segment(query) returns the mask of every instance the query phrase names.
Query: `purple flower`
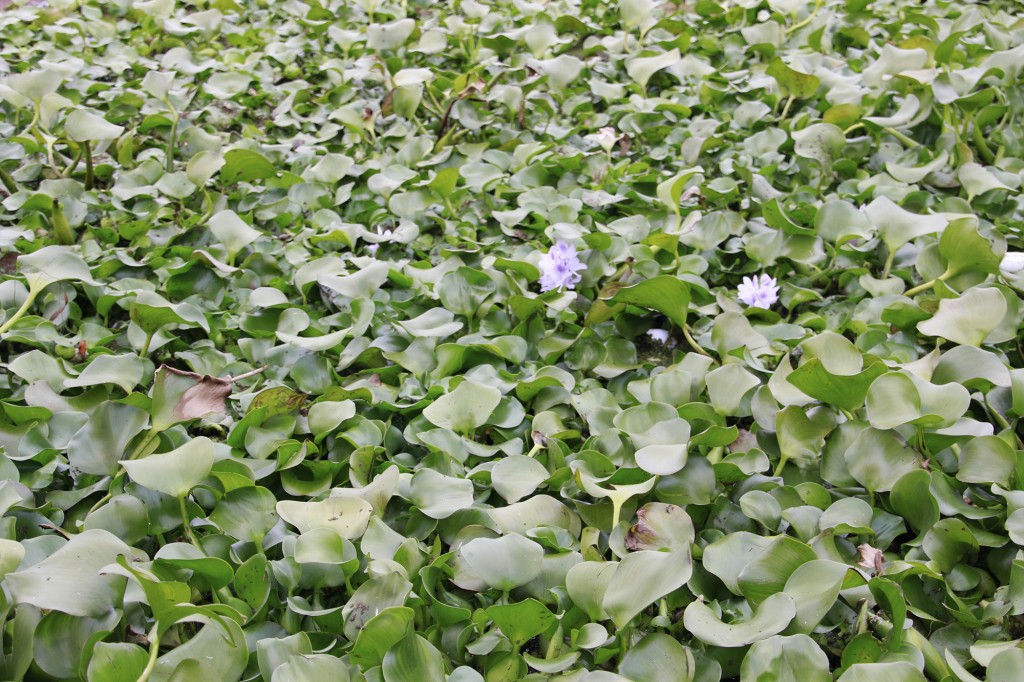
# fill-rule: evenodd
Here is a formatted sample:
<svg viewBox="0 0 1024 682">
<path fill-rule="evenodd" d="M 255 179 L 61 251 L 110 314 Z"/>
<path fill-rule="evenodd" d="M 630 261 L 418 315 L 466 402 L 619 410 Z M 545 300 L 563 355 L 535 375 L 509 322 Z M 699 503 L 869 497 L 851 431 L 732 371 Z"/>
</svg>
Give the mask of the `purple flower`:
<svg viewBox="0 0 1024 682">
<path fill-rule="evenodd" d="M 394 235 L 392 230 L 383 231 L 379 224 L 376 228 L 377 234 L 381 237 L 381 241 L 392 241 Z M 379 243 L 367 244 L 366 249 L 371 255 L 375 257 L 379 248 Z"/>
<path fill-rule="evenodd" d="M 778 300 L 778 294 L 779 288 L 775 279 L 766 274 L 762 274 L 758 277 L 744 277 L 738 288 L 738 296 L 741 301 L 749 306 L 767 309 Z"/>
<path fill-rule="evenodd" d="M 1012 274 L 1019 272 L 1024 269 L 1024 252 L 1007 252 L 1003 258 L 1000 265 L 1000 270 L 1005 273 Z"/>
<path fill-rule="evenodd" d="M 587 268 L 579 259 L 575 248 L 569 243 L 559 240 L 548 252 L 540 257 L 539 264 L 541 269 L 540 290 L 544 292 L 561 287 L 572 290 L 583 277 L 578 272 Z"/>
<path fill-rule="evenodd" d="M 668 330 L 655 328 L 651 328 L 646 332 L 647 336 L 656 341 L 663 344 L 667 343 L 669 338 L 669 334 Z"/>
</svg>

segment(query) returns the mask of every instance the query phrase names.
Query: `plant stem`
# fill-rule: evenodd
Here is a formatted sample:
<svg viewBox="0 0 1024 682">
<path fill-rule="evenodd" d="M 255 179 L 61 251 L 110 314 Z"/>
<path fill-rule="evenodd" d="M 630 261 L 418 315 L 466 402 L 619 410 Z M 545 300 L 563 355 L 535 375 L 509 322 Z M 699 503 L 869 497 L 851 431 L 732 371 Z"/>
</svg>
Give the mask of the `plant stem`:
<svg viewBox="0 0 1024 682">
<path fill-rule="evenodd" d="M 156 332 L 155 331 L 147 333 L 144 343 L 140 351 L 140 357 L 145 357 L 148 355 L 150 346 L 153 338 Z"/>
<path fill-rule="evenodd" d="M 985 138 L 982 128 L 971 117 L 972 135 L 972 139 L 980 155 L 986 164 L 991 164 L 995 161 L 995 157 Z"/>
<path fill-rule="evenodd" d="M 919 293 L 923 292 L 932 288 L 937 283 L 938 279 L 933 279 L 932 281 L 926 282 L 911 289 L 905 292 L 906 297 L 911 297 Z"/>
<path fill-rule="evenodd" d="M 265 365 L 258 368 L 233 377 L 229 378 L 230 383 L 235 383 L 242 380 L 255 376 L 263 372 L 268 369 L 269 365 Z"/>
<path fill-rule="evenodd" d="M 191 529 L 189 516 L 188 516 L 185 498 L 187 495 L 178 498 L 179 503 L 179 507 L 181 514 L 183 523 L 183 527 L 186 537 L 192 545 L 197 545 L 195 537 Z"/>
<path fill-rule="evenodd" d="M 892 128 L 888 127 L 884 130 L 904 144 L 912 148 L 920 146 L 919 143 L 902 133 Z"/>
<path fill-rule="evenodd" d="M 884 265 L 881 279 L 886 279 L 889 275 L 895 258 L 896 250 L 890 248 Z"/>
<path fill-rule="evenodd" d="M 790 27 L 786 31 L 787 35 L 796 31 L 813 21 L 823 5 L 823 0 L 816 0 L 816 3 L 808 17 Z"/>
<path fill-rule="evenodd" d="M 910 297 L 932 288 L 939 282 L 948 279 L 950 275 L 948 271 L 941 276 L 930 281 L 917 286 L 905 292 L 905 296 Z"/>
<path fill-rule="evenodd" d="M 795 95 L 790 95 L 786 101 L 785 105 L 782 111 L 780 116 L 779 121 L 785 120 L 786 117 L 792 104 L 795 99 Z"/>
<path fill-rule="evenodd" d="M 613 497 L 612 501 L 613 507 L 612 532 L 619 524 L 621 513 L 621 509 L 625 501 L 619 501 Z"/>
<path fill-rule="evenodd" d="M 61 204 L 56 198 L 53 202 L 53 207 L 51 217 L 51 224 L 53 228 L 54 235 L 59 243 L 63 245 L 71 245 L 75 243 L 75 235 L 69 224 L 67 219 L 63 212 Z"/>
<path fill-rule="evenodd" d="M 153 627 L 149 634 L 149 657 L 146 666 L 138 678 L 137 682 L 147 682 L 154 669 L 157 662 L 159 651 L 159 621 L 155 621 Z"/>
<path fill-rule="evenodd" d="M 559 624 L 546 649 L 545 658 L 549 660 L 555 658 L 559 653 L 561 647 L 563 636 L 562 626 Z"/>
<path fill-rule="evenodd" d="M 10 174 L 2 168 L 0 168 L 0 181 L 9 193 L 13 194 L 17 192 L 18 188 L 16 183 Z"/>
<path fill-rule="evenodd" d="M 713 357 L 695 341 L 691 335 L 688 325 L 684 325 L 682 329 L 685 338 L 690 346 L 698 353 L 707 357 L 711 358 Z"/>
<path fill-rule="evenodd" d="M 83 153 L 85 157 L 86 165 L 86 169 L 85 190 L 88 191 L 93 189 L 94 185 L 94 171 L 91 150 L 91 145 L 89 141 L 82 142 L 83 148 Z"/>
<path fill-rule="evenodd" d="M 867 630 L 868 622 L 868 607 L 869 603 L 866 599 L 862 599 L 859 607 L 855 630 L 854 631 L 855 635 L 859 635 Z"/>
<path fill-rule="evenodd" d="M 102 497 L 99 501 L 92 506 L 86 514 L 86 518 L 95 511 L 112 498 L 112 494 L 109 492 Z"/>
<path fill-rule="evenodd" d="M 80 145 L 76 151 L 70 162 L 62 173 L 62 177 L 69 177 L 76 171 L 82 155 L 82 149 Z"/>
<path fill-rule="evenodd" d="M 127 459 L 132 460 L 141 456 L 149 447 L 153 440 L 159 437 L 160 431 L 151 430 L 143 440 L 132 450 Z"/>
<path fill-rule="evenodd" d="M 19 309 L 8 319 L 0 326 L 0 335 L 5 333 L 19 320 L 25 315 L 33 303 L 39 292 L 30 290 L 25 300 Z"/>
<path fill-rule="evenodd" d="M 173 171 L 174 153 L 176 142 L 177 131 L 179 122 L 179 114 L 174 110 L 174 116 L 169 134 L 166 156 L 165 170 L 169 173 Z"/>
</svg>

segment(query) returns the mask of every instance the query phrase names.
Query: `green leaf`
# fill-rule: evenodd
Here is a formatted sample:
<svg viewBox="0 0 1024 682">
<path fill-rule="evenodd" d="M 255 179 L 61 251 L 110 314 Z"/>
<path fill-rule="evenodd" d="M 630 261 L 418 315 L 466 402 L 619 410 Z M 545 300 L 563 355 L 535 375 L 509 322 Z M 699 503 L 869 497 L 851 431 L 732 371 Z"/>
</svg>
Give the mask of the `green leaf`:
<svg viewBox="0 0 1024 682">
<path fill-rule="evenodd" d="M 88 667 L 86 677 L 90 682 L 135 682 L 140 676 L 148 661 L 149 656 L 145 649 L 135 644 L 118 642 L 99 642 L 95 645 Z"/>
<path fill-rule="evenodd" d="M 65 128 L 70 138 L 78 142 L 111 140 L 120 136 L 124 131 L 123 127 L 108 122 L 103 117 L 89 111 L 81 109 L 75 109 L 68 117 L 65 123 Z"/>
<path fill-rule="evenodd" d="M 309 680 L 332 680 L 332 682 L 348 682 L 349 678 L 348 669 L 342 659 L 328 654 L 316 654 L 312 655 L 293 655 L 282 665 L 275 669 L 271 682 L 305 682 Z"/>
<path fill-rule="evenodd" d="M 384 657 L 382 668 L 384 682 L 444 682 L 444 660 L 440 652 L 424 638 L 412 632 L 390 649 Z"/>
<path fill-rule="evenodd" d="M 184 497 L 193 488 L 203 481 L 211 471 L 215 457 L 215 449 L 212 441 L 205 437 L 198 437 L 167 453 L 155 454 L 139 460 L 122 460 L 121 464 L 132 480 L 148 488 L 177 498 Z"/>
<path fill-rule="evenodd" d="M 684 624 L 687 630 L 700 640 L 713 646 L 730 647 L 742 647 L 770 637 L 783 631 L 796 614 L 795 605 L 791 597 L 783 593 L 776 593 L 767 598 L 755 611 L 752 617 L 744 622 L 725 623 L 701 600 L 693 601 L 684 611 Z"/>
<path fill-rule="evenodd" d="M 681 328 L 685 327 L 690 299 L 690 291 L 688 285 L 676 277 L 661 275 L 630 286 L 618 289 L 614 294 L 603 299 L 615 303 L 623 303 L 653 310 L 662 313 Z"/>
<path fill-rule="evenodd" d="M 989 334 L 999 326 L 1008 311 L 1006 301 L 998 289 L 974 287 L 957 298 L 946 298 L 941 300 L 937 311 L 933 317 L 918 323 L 917 328 L 925 336 L 941 337 L 958 344 L 977 347 L 981 345 Z"/>
<path fill-rule="evenodd" d="M 668 475 L 676 473 L 685 466 L 688 456 L 687 448 L 691 429 L 689 423 L 679 417 L 675 408 L 668 404 L 652 402 L 627 409 L 615 416 L 613 420 L 614 425 L 629 436 L 636 450 L 634 456 L 639 467 L 649 473 L 657 475 Z"/>
<path fill-rule="evenodd" d="M 675 639 L 667 634 L 655 632 L 647 635 L 638 643 L 630 648 L 620 663 L 618 673 L 632 682 L 660 682 L 671 679 L 680 682 L 692 682 L 696 672 L 696 665 L 692 653 Z"/>
<path fill-rule="evenodd" d="M 852 570 L 850 566 L 834 561 L 818 559 L 801 564 L 789 577 L 785 586 L 784 593 L 790 596 L 795 604 L 796 614 L 786 632 L 793 633 L 810 634 L 821 622 L 832 607 Z"/>
<path fill-rule="evenodd" d="M 791 133 L 794 140 L 794 151 L 798 156 L 816 161 L 820 164 L 826 174 L 831 174 L 834 163 L 839 159 L 846 144 L 845 136 L 840 128 L 830 123 L 816 123 L 798 131 Z"/>
<path fill-rule="evenodd" d="M 223 210 L 209 218 L 209 229 L 214 236 L 225 248 L 228 254 L 229 262 L 244 248 L 252 243 L 262 235 L 260 231 L 253 228 L 241 219 L 233 210 Z"/>
<path fill-rule="evenodd" d="M 780 59 L 776 57 L 764 72 L 775 79 L 784 95 L 799 98 L 808 98 L 814 95 L 819 87 L 820 81 L 818 77 L 797 71 L 789 67 Z"/>
<path fill-rule="evenodd" d="M 413 623 L 414 613 L 413 609 L 406 607 L 390 607 L 382 611 L 368 621 L 359 633 L 350 654 L 352 660 L 364 670 L 381 665 L 388 650 L 407 636 Z"/>
<path fill-rule="evenodd" d="M 921 236 L 938 232 L 944 229 L 949 221 L 943 216 L 912 213 L 902 208 L 884 195 L 865 207 L 865 212 L 871 222 L 878 231 L 881 238 L 892 254 L 905 244 Z"/>
<path fill-rule="evenodd" d="M 858 409 L 863 403 L 869 388 L 876 379 L 887 371 L 885 364 L 873 363 L 861 372 L 851 375 L 832 375 L 825 367 L 823 362 L 817 358 L 811 358 L 787 376 L 787 380 L 809 396 L 823 402 L 851 411 Z"/>
<path fill-rule="evenodd" d="M 487 615 L 502 632 L 510 639 L 515 650 L 521 648 L 527 641 L 551 628 L 557 619 L 549 609 L 533 598 L 512 604 L 494 605 L 486 609 Z"/>
<path fill-rule="evenodd" d="M 947 263 L 946 275 L 950 277 L 969 272 L 980 272 L 998 275 L 1001 259 L 994 253 L 991 242 L 979 233 L 976 220 L 969 218 L 961 218 L 950 222 L 943 231 L 939 243 L 939 252 Z"/>
<path fill-rule="evenodd" d="M 39 292 L 48 285 L 63 281 L 79 281 L 89 283 L 95 283 L 92 278 L 90 268 L 77 253 L 70 248 L 62 246 L 46 246 L 30 254 L 21 256 L 17 260 L 18 268 L 25 276 L 30 292 Z"/>
<path fill-rule="evenodd" d="M 135 355 L 101 355 L 94 358 L 77 377 L 65 381 L 64 385 L 69 388 L 75 388 L 88 387 L 107 384 L 114 384 L 129 394 L 139 384 L 143 377 L 145 370 L 143 361 Z"/>
<path fill-rule="evenodd" d="M 461 547 L 460 552 L 472 571 L 489 587 L 505 591 L 527 584 L 539 575 L 543 566 L 544 551 L 540 545 L 518 534 L 509 534 L 496 539 L 484 538 L 474 538 Z"/>
<path fill-rule="evenodd" d="M 90 420 L 72 436 L 67 446 L 68 462 L 80 472 L 101 475 L 113 475 L 118 471 L 119 461 L 125 454 L 128 445 L 145 427 L 149 417 L 145 411 L 133 406 L 106 400 L 93 410 Z"/>
<path fill-rule="evenodd" d="M 551 477 L 545 466 L 535 459 L 521 455 L 513 455 L 498 460 L 491 472 L 491 480 L 495 491 L 510 503 L 516 502 L 534 492 L 539 485 Z"/>
<path fill-rule="evenodd" d="M 428 517 L 438 519 L 446 518 L 463 509 L 469 508 L 474 502 L 474 488 L 471 480 L 443 475 L 431 469 L 420 469 L 413 476 L 410 492 L 412 502 Z"/>
<path fill-rule="evenodd" d="M 25 549 L 23 545 L 16 541 L 8 539 L 0 539 L 0 581 L 4 576 L 18 568 L 25 556 Z"/>
<path fill-rule="evenodd" d="M 834 420 L 829 413 L 819 410 L 809 413 L 804 407 L 790 406 L 779 411 L 776 416 L 776 430 L 781 454 L 785 461 L 790 461 L 805 469 L 814 466 L 818 463 L 825 439 L 835 426 Z"/>
<path fill-rule="evenodd" d="M 760 680 L 783 680 L 790 679 L 811 682 L 829 682 L 833 679 L 830 673 L 828 656 L 811 638 L 803 634 L 788 636 L 777 635 L 754 643 L 744 657 L 741 669 L 741 679 Z"/>
<path fill-rule="evenodd" d="M 201 662 L 202 678 L 197 677 L 198 670 L 190 670 L 184 679 L 203 679 L 228 681 L 240 679 L 248 661 L 249 655 L 245 637 L 239 625 L 232 620 L 223 619 L 207 621 L 201 630 L 195 636 L 159 657 L 150 679 L 154 682 L 168 682 L 175 671 L 188 660 Z"/>
<path fill-rule="evenodd" d="M 151 334 L 170 324 L 189 326 L 198 326 L 206 330 L 210 329 L 208 323 L 202 313 L 195 307 L 188 303 L 176 304 L 171 303 L 157 293 L 149 291 L 140 291 L 129 305 L 130 318 L 147 334 Z"/>
<path fill-rule="evenodd" d="M 913 664 L 902 662 L 876 663 L 859 663 L 850 667 L 838 678 L 838 682 L 925 682 L 926 678 Z"/>
<path fill-rule="evenodd" d="M 681 56 L 678 48 L 673 48 L 672 50 L 651 56 L 645 57 L 636 57 L 628 58 L 625 62 L 625 69 L 630 78 L 636 82 L 642 89 L 646 90 L 648 82 L 653 75 L 660 70 L 672 67 L 681 61 Z"/>
<path fill-rule="evenodd" d="M 464 379 L 454 390 L 435 400 L 423 412 L 423 416 L 434 425 L 464 434 L 471 433 L 477 428 L 485 424 L 501 400 L 501 392 L 496 388 Z"/>
<path fill-rule="evenodd" d="M 817 558 L 814 549 L 790 536 L 782 535 L 771 539 L 767 545 L 744 565 L 737 578 L 737 583 L 744 596 L 755 606 L 775 594 L 782 592 L 793 572 L 802 565 Z"/>
<path fill-rule="evenodd" d="M 245 486 L 229 491 L 222 497 L 208 517 L 221 531 L 238 540 L 260 543 L 277 522 L 276 499 L 272 491 L 260 486 Z"/>
<path fill-rule="evenodd" d="M 925 535 L 922 544 L 924 551 L 931 559 L 935 561 L 943 572 L 950 572 L 968 553 L 976 551 L 979 547 L 978 540 L 962 520 L 953 518 L 945 518 L 936 523 Z"/>
<path fill-rule="evenodd" d="M 796 235 L 812 236 L 817 232 L 813 229 L 800 226 L 793 222 L 787 215 L 779 203 L 777 199 L 771 199 L 762 206 L 762 215 L 766 223 L 773 228 L 781 230 L 787 234 Z"/>
<path fill-rule="evenodd" d="M 989 664 L 987 671 L 987 678 L 988 682 L 1011 682 L 1019 677 L 1023 665 L 1024 667 L 1024 650 L 1015 647 L 1003 651 L 995 656 Z"/>
<path fill-rule="evenodd" d="M 447 310 L 470 318 L 476 317 L 486 299 L 496 292 L 497 287 L 494 282 L 483 272 L 469 268 L 463 267 L 445 275 L 435 287 L 435 291 L 440 299 L 442 304 Z"/>
<path fill-rule="evenodd" d="M 220 180 L 226 185 L 233 185 L 240 182 L 250 182 L 275 177 L 276 169 L 265 157 L 258 153 L 243 149 L 231 149 L 224 155 L 224 164 L 220 171 Z"/>
<path fill-rule="evenodd" d="M 343 538 L 350 540 L 360 537 L 365 530 L 373 510 L 371 505 L 363 499 L 354 497 L 330 497 L 318 502 L 306 502 L 290 500 L 277 501 L 276 510 L 283 520 L 297 528 L 301 534 L 313 529 L 324 528 L 334 531 Z"/>
<path fill-rule="evenodd" d="M 910 373 L 890 372 L 881 376 L 872 383 L 866 397 L 866 404 L 868 419 L 872 426 L 882 430 L 895 428 L 904 424 L 912 424 L 930 427 L 949 427 L 966 412 L 970 403 L 970 392 L 959 384 L 953 383 L 937 386 Z"/>
<path fill-rule="evenodd" d="M 617 566 L 614 577 L 604 592 L 603 608 L 619 629 L 623 627 L 646 607 L 683 586 L 691 577 L 693 568 L 689 545 L 671 552 L 643 550 L 627 554 Z"/>
<path fill-rule="evenodd" d="M 1017 459 L 1016 453 L 1003 439 L 993 436 L 981 436 L 970 439 L 964 446 L 959 454 L 960 467 L 956 475 L 957 480 L 967 483 L 995 483 L 1004 488 L 1010 487 L 1010 479 L 1014 475 Z"/>
<path fill-rule="evenodd" d="M 907 473 L 921 468 L 921 460 L 919 455 L 902 441 L 891 431 L 882 431 L 869 427 L 860 432 L 844 453 L 843 457 L 850 472 L 856 480 L 869 490 L 875 492 L 889 491 L 900 477 Z"/>
<path fill-rule="evenodd" d="M 47 557 L 29 567 L 7 574 L 5 581 L 11 592 L 15 604 L 29 604 L 38 608 L 63 612 L 73 616 L 94 617 L 103 615 L 120 603 L 125 584 L 125 577 L 100 573 L 101 569 L 115 562 L 117 556 L 130 554 L 130 548 L 115 536 L 104 530 L 88 530 L 74 536 L 65 544 Z"/>
<path fill-rule="evenodd" d="M 938 503 L 930 491 L 931 478 L 927 471 L 920 469 L 915 469 L 904 474 L 894 483 L 890 496 L 893 509 L 905 519 L 913 529 L 919 532 L 924 532 L 931 527 L 938 521 L 940 513 Z"/>
</svg>

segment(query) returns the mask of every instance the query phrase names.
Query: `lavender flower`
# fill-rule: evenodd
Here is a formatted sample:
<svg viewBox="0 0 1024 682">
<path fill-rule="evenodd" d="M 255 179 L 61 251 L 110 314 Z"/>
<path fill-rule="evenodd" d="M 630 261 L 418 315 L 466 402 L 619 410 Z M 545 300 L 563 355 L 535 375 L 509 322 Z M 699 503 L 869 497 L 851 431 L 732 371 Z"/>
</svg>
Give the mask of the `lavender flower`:
<svg viewBox="0 0 1024 682">
<path fill-rule="evenodd" d="M 1024 252 L 1007 252 L 1003 258 L 1000 265 L 1000 270 L 1008 274 L 1013 274 L 1024 270 Z"/>
<path fill-rule="evenodd" d="M 609 126 L 600 129 L 596 132 L 586 136 L 586 139 L 596 143 L 607 152 L 610 152 L 614 145 L 621 138 L 621 134 L 613 127 Z"/>
<path fill-rule="evenodd" d="M 376 228 L 377 234 L 381 236 L 381 241 L 392 241 L 394 235 L 392 230 L 383 231 L 379 224 Z M 376 254 L 379 248 L 379 243 L 373 243 L 366 246 L 367 251 L 376 258 Z"/>
<path fill-rule="evenodd" d="M 655 328 L 647 330 L 646 334 L 653 340 L 663 344 L 667 343 L 669 336 L 668 330 Z"/>
<path fill-rule="evenodd" d="M 548 252 L 540 257 L 539 264 L 541 270 L 540 289 L 544 292 L 562 287 L 572 290 L 583 277 L 578 273 L 587 267 L 579 260 L 575 248 L 569 243 L 559 240 Z"/>
<path fill-rule="evenodd" d="M 775 279 L 766 274 L 762 274 L 758 277 L 744 277 L 738 288 L 738 296 L 741 301 L 749 306 L 767 309 L 778 300 L 779 287 Z"/>
</svg>

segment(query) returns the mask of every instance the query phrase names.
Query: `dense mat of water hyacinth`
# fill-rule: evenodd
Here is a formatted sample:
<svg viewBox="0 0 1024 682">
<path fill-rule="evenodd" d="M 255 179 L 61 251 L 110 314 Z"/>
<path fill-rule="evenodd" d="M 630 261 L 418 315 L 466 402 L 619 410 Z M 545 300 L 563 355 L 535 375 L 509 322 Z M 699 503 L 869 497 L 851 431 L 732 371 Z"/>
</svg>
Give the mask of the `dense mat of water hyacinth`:
<svg viewBox="0 0 1024 682">
<path fill-rule="evenodd" d="M 0 679 L 105 682 L 251 681 L 418 682 L 1018 681 L 1024 668 L 1024 359 L 1020 331 L 1024 313 L 1024 7 L 1012 0 L 973 3 L 938 0 L 451 0 L 0 0 Z"/>
</svg>

